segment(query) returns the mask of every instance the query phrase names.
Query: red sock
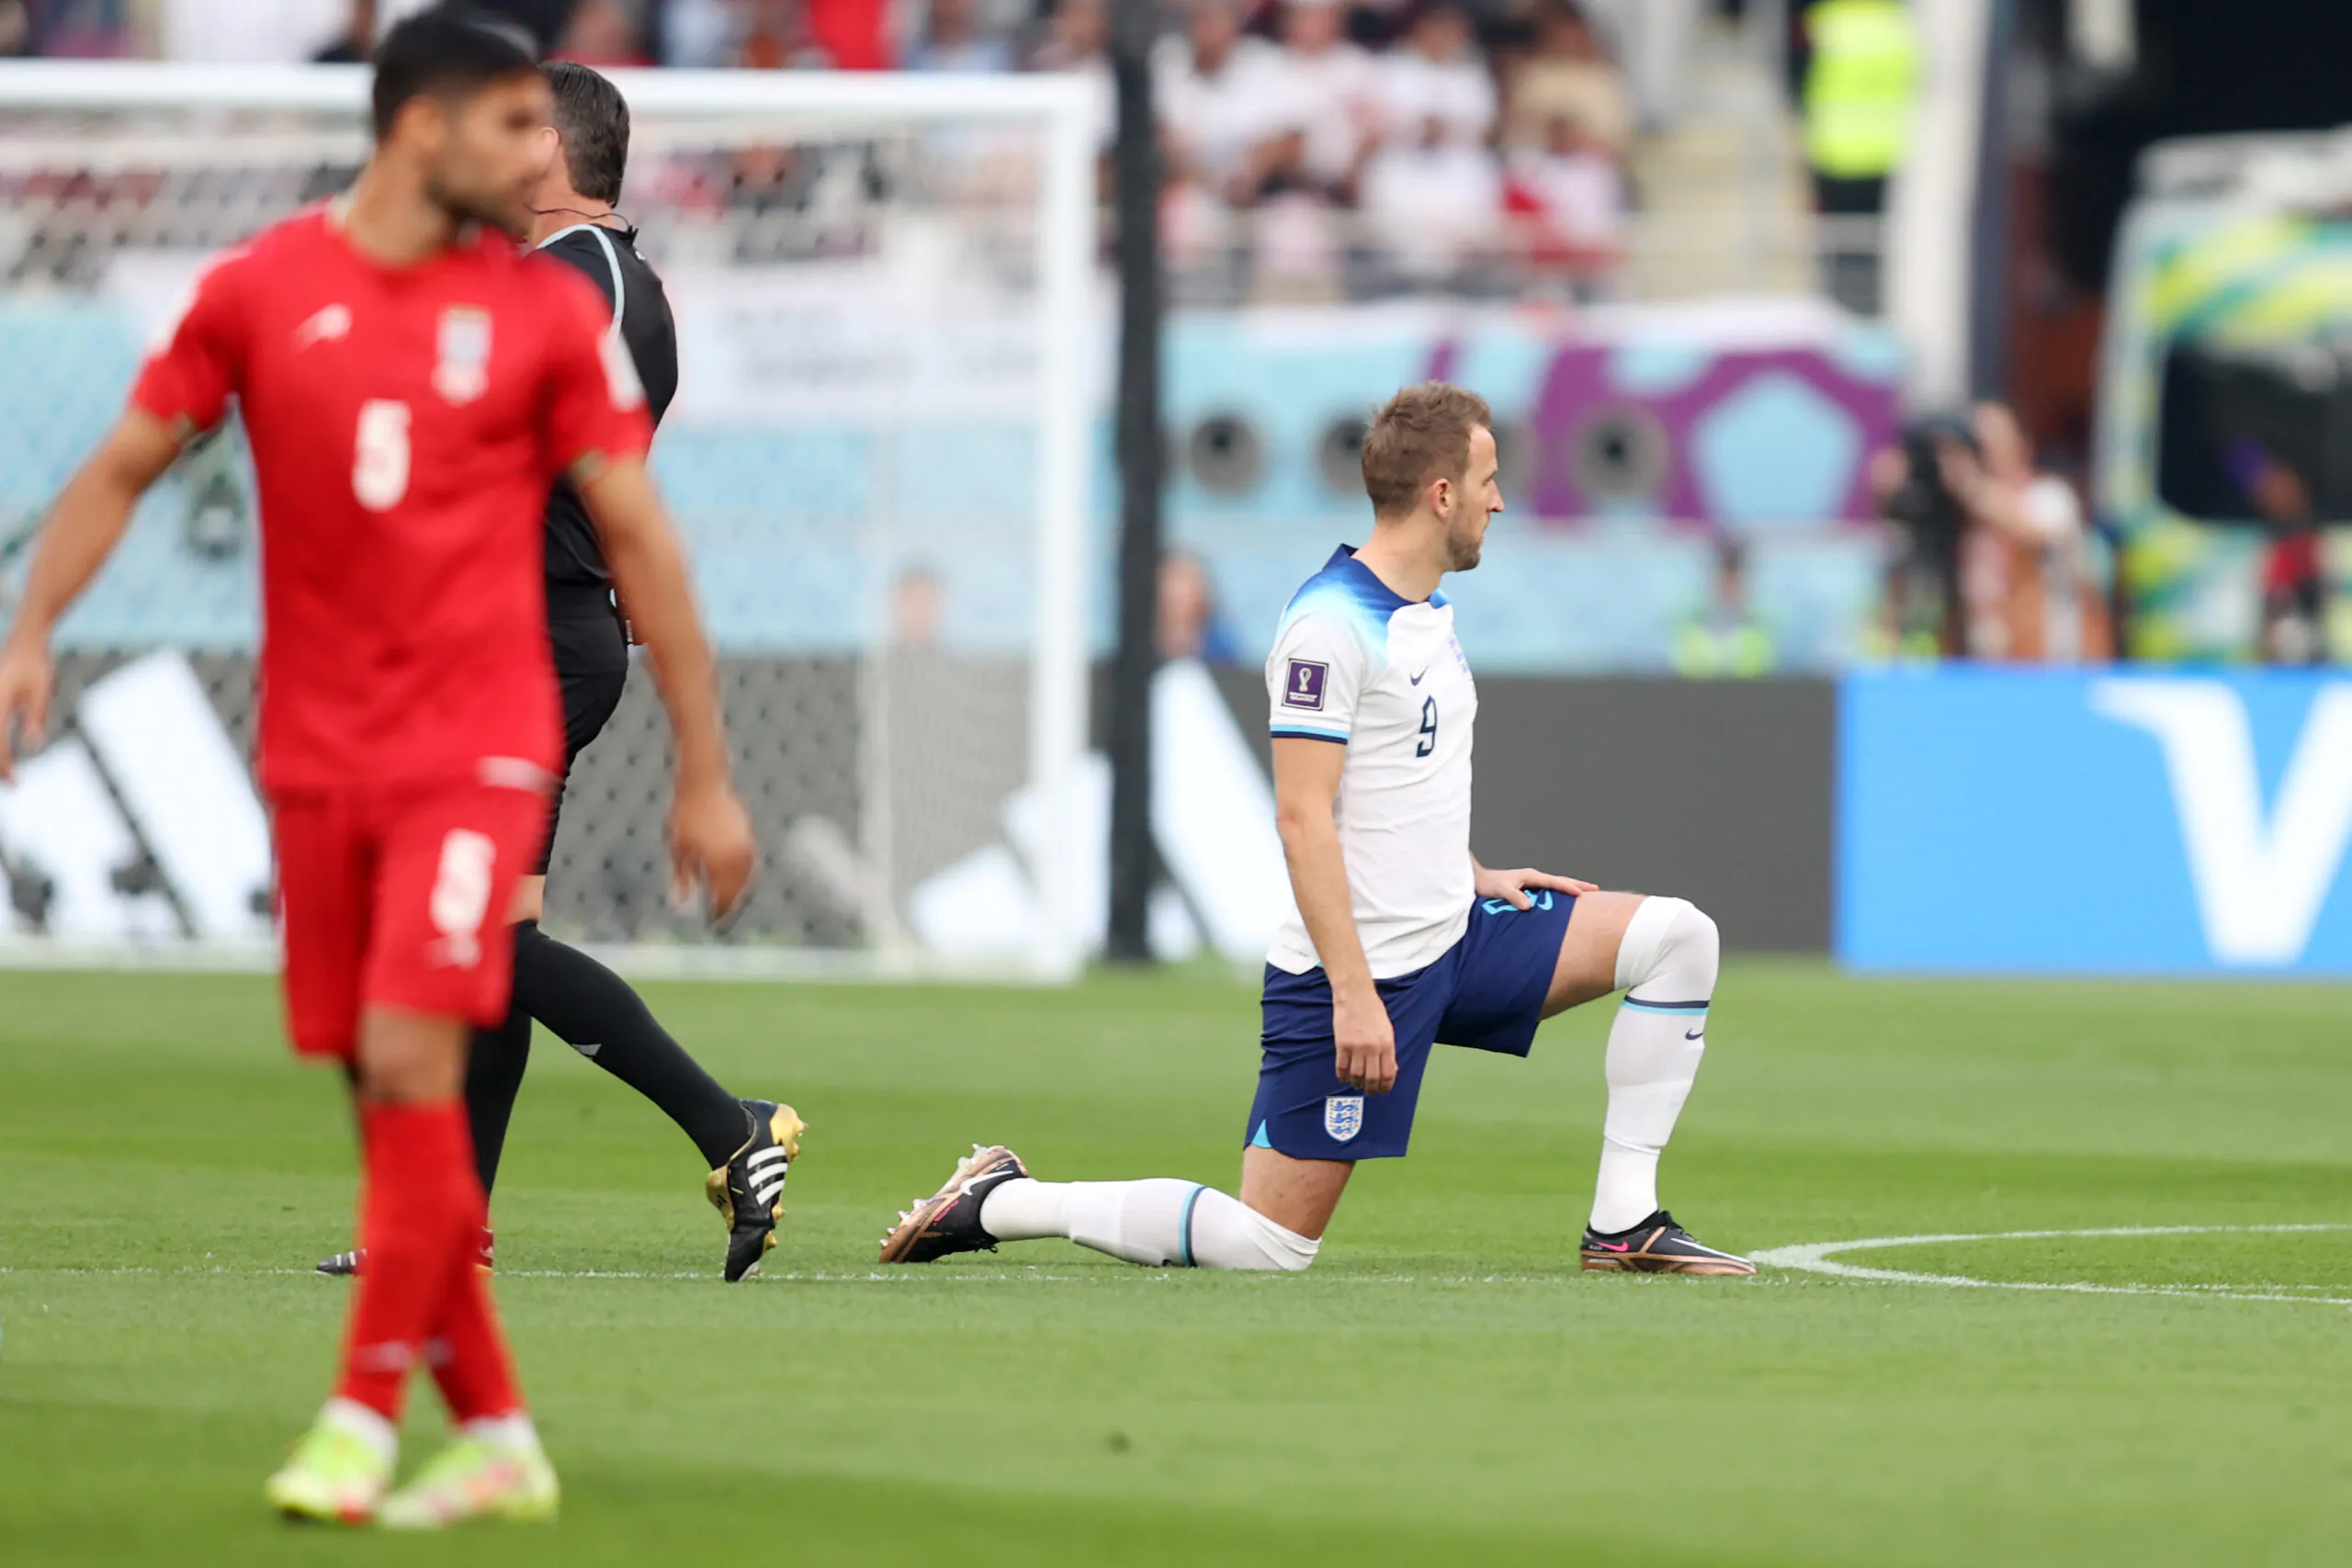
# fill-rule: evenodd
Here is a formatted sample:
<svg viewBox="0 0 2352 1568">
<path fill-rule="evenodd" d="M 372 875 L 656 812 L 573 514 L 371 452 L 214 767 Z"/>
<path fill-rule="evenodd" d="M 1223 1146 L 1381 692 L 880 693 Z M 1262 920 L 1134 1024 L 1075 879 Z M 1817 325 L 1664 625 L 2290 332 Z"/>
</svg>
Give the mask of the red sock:
<svg viewBox="0 0 2352 1568">
<path fill-rule="evenodd" d="M 475 1265 L 473 1249 L 469 1247 L 463 1266 L 455 1271 L 431 1330 L 431 1367 L 454 1420 L 459 1423 L 510 1415 L 523 1409 L 510 1356 L 495 1310 L 488 1275 Z"/>
<path fill-rule="evenodd" d="M 417 1362 L 449 1292 L 451 1275 L 461 1268 L 470 1273 L 481 1208 L 479 1181 L 472 1169 L 463 1104 L 453 1100 L 437 1103 L 366 1104 L 359 1112 L 365 1167 L 359 1230 L 368 1265 L 356 1282 L 339 1393 L 398 1422 L 408 1373 Z"/>
</svg>

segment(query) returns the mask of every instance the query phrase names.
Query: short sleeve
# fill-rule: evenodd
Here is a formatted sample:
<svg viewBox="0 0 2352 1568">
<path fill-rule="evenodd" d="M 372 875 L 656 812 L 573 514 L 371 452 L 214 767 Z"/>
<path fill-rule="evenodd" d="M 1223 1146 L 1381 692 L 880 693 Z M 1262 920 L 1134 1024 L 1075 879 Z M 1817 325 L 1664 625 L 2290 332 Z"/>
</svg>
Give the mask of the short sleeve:
<svg viewBox="0 0 2352 1568">
<path fill-rule="evenodd" d="M 1311 611 L 1293 614 L 1280 631 L 1266 666 L 1272 737 L 1318 739 L 1345 744 L 1351 738 L 1356 705 L 1364 676 L 1365 659 L 1363 645 L 1354 630 L 1335 615 Z"/>
<path fill-rule="evenodd" d="M 175 317 L 168 319 L 159 331 L 131 390 L 130 403 L 170 424 L 183 423 L 191 433 L 210 430 L 224 417 L 228 400 L 241 384 L 244 358 L 241 282 L 244 272 L 242 251 L 224 255 L 200 275 Z"/>
<path fill-rule="evenodd" d="M 643 389 L 621 334 L 607 328 L 605 306 L 591 286 L 567 269 L 550 275 L 555 306 L 542 410 L 541 445 L 551 478 L 571 474 L 583 461 L 639 457 L 649 448 L 651 430 Z"/>
</svg>

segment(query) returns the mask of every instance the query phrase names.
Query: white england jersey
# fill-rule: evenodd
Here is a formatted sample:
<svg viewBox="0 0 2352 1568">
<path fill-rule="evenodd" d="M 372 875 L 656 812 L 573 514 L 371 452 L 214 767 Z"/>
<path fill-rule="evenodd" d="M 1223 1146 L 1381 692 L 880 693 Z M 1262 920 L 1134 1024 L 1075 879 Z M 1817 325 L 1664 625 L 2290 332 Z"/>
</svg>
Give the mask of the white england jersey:
<svg viewBox="0 0 2352 1568">
<path fill-rule="evenodd" d="M 1470 843 L 1472 735 L 1477 703 L 1475 682 L 1453 632 L 1453 611 L 1442 592 L 1418 603 L 1393 592 L 1344 546 L 1294 597 L 1284 613 L 1266 669 L 1272 735 L 1345 745 L 1336 818 L 1359 936 L 1375 979 L 1408 974 L 1434 962 L 1463 936 L 1475 894 Z M 1319 960 L 1294 901 L 1270 946 L 1269 964 L 1295 975 L 1317 967 Z"/>
</svg>

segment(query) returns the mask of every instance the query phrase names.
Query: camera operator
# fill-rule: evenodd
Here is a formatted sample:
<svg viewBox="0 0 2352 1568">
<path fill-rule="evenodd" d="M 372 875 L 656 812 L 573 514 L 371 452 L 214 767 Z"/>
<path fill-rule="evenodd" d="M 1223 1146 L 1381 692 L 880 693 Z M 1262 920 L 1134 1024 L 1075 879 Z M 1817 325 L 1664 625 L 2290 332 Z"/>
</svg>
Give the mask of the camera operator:
<svg viewBox="0 0 2352 1568">
<path fill-rule="evenodd" d="M 1887 602 L 1891 647 L 1905 655 L 1962 657 L 1986 660 L 2068 662 L 2106 658 L 2109 650 L 2105 617 L 2089 569 L 2087 529 L 2072 488 L 2055 475 L 2036 472 L 2023 432 L 2007 406 L 1987 402 L 1967 413 L 1929 416 L 1906 426 L 1900 446 L 1882 450 L 1871 460 L 1871 479 L 1883 515 L 1899 526 L 1901 542 L 1890 568 Z"/>
</svg>

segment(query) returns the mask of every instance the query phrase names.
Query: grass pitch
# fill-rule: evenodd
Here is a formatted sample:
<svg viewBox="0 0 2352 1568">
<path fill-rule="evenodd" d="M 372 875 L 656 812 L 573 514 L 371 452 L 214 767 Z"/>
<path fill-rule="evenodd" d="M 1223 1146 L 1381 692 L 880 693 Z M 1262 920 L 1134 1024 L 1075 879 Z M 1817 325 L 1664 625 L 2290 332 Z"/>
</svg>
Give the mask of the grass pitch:
<svg viewBox="0 0 2352 1568">
<path fill-rule="evenodd" d="M 258 1485 L 327 1387 L 345 1291 L 307 1267 L 345 1242 L 353 1163 L 339 1083 L 287 1059 L 265 979 L 0 975 L 0 1563 L 1138 1563 L 2315 1564 L 2352 1555 L 2352 1229 L 1949 1241 L 1837 1254 L 1834 1261 L 1961 1280 L 2120 1287 L 2101 1294 L 1845 1279 L 1777 1269 L 1750 1282 L 1580 1275 L 1574 1261 L 1598 1141 L 1602 1008 L 1548 1025 L 1531 1064 L 1447 1052 L 1431 1072 L 1412 1159 L 1365 1168 L 1311 1274 L 1277 1279 L 1134 1269 L 1057 1243 L 886 1275 L 873 1262 L 886 1222 L 976 1140 L 1012 1142 L 1045 1178 L 1175 1175 L 1231 1183 L 1254 1071 L 1254 996 L 1200 976 L 1101 978 L 1070 991 L 657 986 L 653 1004 L 730 1085 L 794 1100 L 815 1127 L 767 1280 L 729 1289 L 692 1147 L 634 1095 L 542 1035 L 498 1192 L 500 1297 L 568 1496 L 561 1524 L 417 1540 L 287 1529 L 264 1513 Z M 1705 1074 L 1667 1165 L 1667 1201 L 1710 1243 L 1753 1249 L 1864 1238 L 2166 1226 L 2352 1225 L 2352 997 L 2340 988 L 1862 982 L 1808 966 L 1733 965 L 1718 996 Z M 408 1452 L 424 1453 L 437 1417 L 420 1389 Z"/>
</svg>

